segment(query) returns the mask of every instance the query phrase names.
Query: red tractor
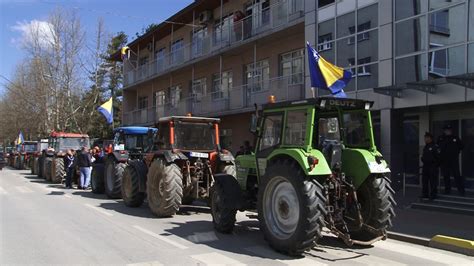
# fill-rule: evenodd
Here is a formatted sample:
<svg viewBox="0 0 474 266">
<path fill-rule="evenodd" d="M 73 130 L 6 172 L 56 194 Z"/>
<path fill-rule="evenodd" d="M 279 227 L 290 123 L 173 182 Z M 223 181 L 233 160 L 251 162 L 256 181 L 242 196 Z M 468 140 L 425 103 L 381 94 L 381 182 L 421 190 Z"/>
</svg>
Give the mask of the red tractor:
<svg viewBox="0 0 474 266">
<path fill-rule="evenodd" d="M 158 131 L 150 136 L 152 146 L 151 151 L 145 153 L 144 160 L 134 160 L 129 163 L 122 178 L 122 197 L 126 205 L 132 207 L 140 207 L 146 195 L 151 212 L 160 217 L 172 216 L 177 212 L 181 204 L 190 204 L 196 199 L 209 199 L 210 189 L 214 182 L 214 173 L 224 173 L 235 176 L 234 156 L 228 151 L 221 148 L 219 141 L 219 126 L 220 119 L 185 116 L 173 116 L 159 119 Z"/>
<path fill-rule="evenodd" d="M 36 152 L 37 146 L 37 142 L 35 141 L 24 141 L 24 142 L 18 145 L 17 146 L 17 153 L 15 154 L 14 163 L 14 167 L 19 170 L 28 169 L 29 169 L 30 166 L 28 162 L 33 154 Z"/>
<path fill-rule="evenodd" d="M 66 171 L 64 163 L 64 158 L 66 155 L 67 150 L 80 151 L 82 147 L 90 147 L 89 137 L 87 134 L 56 132 L 53 131 L 50 135 L 48 142 L 48 149 L 42 152 L 41 160 L 43 167 L 42 177 L 49 181 L 51 181 L 54 183 L 61 183 L 66 174 Z"/>
<path fill-rule="evenodd" d="M 28 163 L 31 170 L 31 174 L 33 175 L 37 175 L 42 178 L 42 152 L 47 150 L 48 146 L 48 139 L 41 139 L 41 140 L 37 142 L 36 149 L 36 150 L 32 155 Z"/>
</svg>

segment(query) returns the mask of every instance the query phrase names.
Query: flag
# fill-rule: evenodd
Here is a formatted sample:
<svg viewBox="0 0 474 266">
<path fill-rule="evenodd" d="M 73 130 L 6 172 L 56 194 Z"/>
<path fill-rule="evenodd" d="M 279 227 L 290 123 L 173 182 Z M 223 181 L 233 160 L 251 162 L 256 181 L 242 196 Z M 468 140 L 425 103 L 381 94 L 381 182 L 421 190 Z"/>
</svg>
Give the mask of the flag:
<svg viewBox="0 0 474 266">
<path fill-rule="evenodd" d="M 343 90 L 343 89 L 349 82 L 351 80 L 352 74 L 351 72 L 343 69 L 330 63 L 320 56 L 318 52 L 307 42 L 308 57 L 309 65 L 309 69 L 311 80 L 311 86 L 316 87 L 322 89 L 329 90 L 333 96 L 343 98 L 347 97 Z"/>
<path fill-rule="evenodd" d="M 112 124 L 113 122 L 113 101 L 112 96 L 111 98 L 99 107 L 98 106 L 98 110 L 106 119 L 108 124 Z"/>
<path fill-rule="evenodd" d="M 122 60 L 128 59 L 128 55 L 129 47 L 127 46 L 125 46 L 121 48 L 121 56 Z"/>
<path fill-rule="evenodd" d="M 16 140 L 16 144 L 19 145 L 23 143 L 24 142 L 24 138 L 22 132 L 20 131 L 17 139 Z"/>
</svg>

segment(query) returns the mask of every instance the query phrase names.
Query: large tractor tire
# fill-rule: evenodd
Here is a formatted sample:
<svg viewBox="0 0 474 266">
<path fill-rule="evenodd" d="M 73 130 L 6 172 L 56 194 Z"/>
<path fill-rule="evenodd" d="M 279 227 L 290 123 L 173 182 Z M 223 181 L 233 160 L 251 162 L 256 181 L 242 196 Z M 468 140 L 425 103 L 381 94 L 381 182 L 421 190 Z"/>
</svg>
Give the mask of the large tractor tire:
<svg viewBox="0 0 474 266">
<path fill-rule="evenodd" d="M 52 160 L 53 165 L 51 179 L 52 183 L 56 183 L 58 184 L 62 183 L 63 179 L 66 175 L 65 167 L 63 158 L 54 158 L 53 162 Z"/>
<path fill-rule="evenodd" d="M 213 223 L 216 230 L 222 233 L 226 233 L 227 234 L 232 232 L 235 225 L 237 209 L 232 208 L 229 203 L 232 199 L 229 196 L 229 192 L 224 190 L 224 186 L 219 182 L 215 182 L 211 189 L 210 193 L 211 197 L 210 203 L 211 207 L 211 212 L 213 219 Z M 235 178 L 229 175 L 228 179 L 229 178 Z"/>
<path fill-rule="evenodd" d="M 146 166 L 144 162 L 140 160 L 134 160 L 127 166 L 124 172 L 122 179 L 122 183 L 121 187 L 122 197 L 126 206 L 131 207 L 138 207 L 142 205 L 145 198 L 145 192 L 140 192 L 139 187 L 139 183 L 142 178 L 146 178 L 147 170 Z"/>
<path fill-rule="evenodd" d="M 18 158 L 18 168 L 19 170 L 23 170 L 26 169 L 25 157 L 21 155 Z"/>
<path fill-rule="evenodd" d="M 91 184 L 92 192 L 96 194 L 103 194 L 105 190 L 104 174 L 104 170 L 105 168 L 103 163 L 98 163 L 93 165 L 91 176 Z"/>
<path fill-rule="evenodd" d="M 179 209 L 183 195 L 183 180 L 182 173 L 177 165 L 173 163 L 168 164 L 161 159 L 157 159 L 151 163 L 147 177 L 147 194 L 148 204 L 152 212 L 159 217 L 169 217 L 174 215 Z"/>
<path fill-rule="evenodd" d="M 38 158 L 34 157 L 33 157 L 29 160 L 31 160 L 31 174 L 34 175 L 38 175 Z"/>
<path fill-rule="evenodd" d="M 44 178 L 44 159 L 41 155 L 41 157 L 39 157 L 37 162 L 38 166 L 38 170 L 37 175 L 39 178 Z"/>
<path fill-rule="evenodd" d="M 282 159 L 274 161 L 270 164 L 261 180 L 258 193 L 258 219 L 265 238 L 272 248 L 280 252 L 293 256 L 297 256 L 315 246 L 316 242 L 321 238 L 321 231 L 324 224 L 324 217 L 326 213 L 325 206 L 325 198 L 323 194 L 323 187 L 315 180 L 308 180 L 300 167 L 297 163 L 287 159 Z"/>
<path fill-rule="evenodd" d="M 44 160 L 44 175 L 43 173 L 44 178 L 48 181 L 51 181 L 52 171 L 52 162 L 53 158 L 50 157 L 46 157 Z"/>
<path fill-rule="evenodd" d="M 119 199 L 121 196 L 121 181 L 125 168 L 128 165 L 125 163 L 121 163 L 117 162 L 113 159 L 107 159 L 105 166 L 105 179 L 104 177 L 105 185 L 105 192 L 108 198 L 113 199 Z"/>
<path fill-rule="evenodd" d="M 394 191 L 391 187 L 389 178 L 385 176 L 369 176 L 359 188 L 357 192 L 358 202 L 359 200 L 363 220 L 366 224 L 378 230 L 386 230 L 392 226 L 392 218 L 395 217 L 394 207 L 396 203 L 394 199 Z M 363 228 L 361 229 L 355 230 L 350 233 L 352 239 L 366 241 L 373 239 L 375 236 L 370 232 Z"/>
</svg>

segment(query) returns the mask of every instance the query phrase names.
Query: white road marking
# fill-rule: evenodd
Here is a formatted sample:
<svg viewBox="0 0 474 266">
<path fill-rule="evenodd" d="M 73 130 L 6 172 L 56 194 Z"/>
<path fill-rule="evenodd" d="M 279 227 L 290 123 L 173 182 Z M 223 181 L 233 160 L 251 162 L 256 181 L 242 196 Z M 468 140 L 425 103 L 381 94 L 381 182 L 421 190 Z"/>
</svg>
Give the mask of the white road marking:
<svg viewBox="0 0 474 266">
<path fill-rule="evenodd" d="M 399 253 L 405 256 L 411 256 L 435 262 L 440 263 L 451 265 L 473 265 L 473 261 L 455 255 L 455 253 L 452 255 L 446 254 L 436 250 L 437 249 L 431 249 L 427 247 L 421 246 L 408 245 L 404 245 L 390 241 L 380 241 L 374 244 L 375 247 L 389 251 Z"/>
<path fill-rule="evenodd" d="M 327 264 L 316 261 L 307 257 L 299 258 L 295 258 L 289 257 L 272 250 L 268 247 L 260 246 L 251 246 L 244 249 L 259 256 L 263 258 L 267 258 L 271 259 L 272 258 L 281 263 L 287 265 L 309 265 L 322 266 L 326 266 Z"/>
<path fill-rule="evenodd" d="M 109 216 L 113 216 L 114 215 L 98 207 L 94 206 L 90 204 L 85 204 L 83 205 L 94 210 L 105 215 Z"/>
<path fill-rule="evenodd" d="M 195 243 L 202 243 L 215 241 L 219 240 L 216 234 L 215 235 L 215 231 L 211 231 L 207 232 L 199 232 L 194 234 L 187 237 L 188 240 Z"/>
<path fill-rule="evenodd" d="M 9 193 L 4 189 L 1 187 L 0 188 L 0 195 L 5 195 Z"/>
<path fill-rule="evenodd" d="M 245 264 L 216 252 L 212 252 L 212 253 L 201 254 L 197 255 L 192 255 L 191 258 L 192 258 L 199 261 L 204 263 L 207 265 L 245 265 Z"/>
<path fill-rule="evenodd" d="M 16 186 L 16 188 L 19 192 L 24 193 L 31 193 L 34 191 L 29 188 L 25 186 Z"/>
<path fill-rule="evenodd" d="M 146 229 L 137 225 L 135 225 L 132 227 L 153 237 L 165 242 L 174 246 L 180 249 L 186 249 L 189 248 L 185 246 L 170 239 L 164 236 L 162 236 Z"/>
<path fill-rule="evenodd" d="M 127 264 L 127 266 L 162 266 L 163 264 L 157 261 L 148 261 L 150 262 L 145 262 L 137 263 Z"/>
<path fill-rule="evenodd" d="M 64 197 L 68 198 L 72 198 L 72 196 L 68 194 L 64 194 Z"/>
</svg>

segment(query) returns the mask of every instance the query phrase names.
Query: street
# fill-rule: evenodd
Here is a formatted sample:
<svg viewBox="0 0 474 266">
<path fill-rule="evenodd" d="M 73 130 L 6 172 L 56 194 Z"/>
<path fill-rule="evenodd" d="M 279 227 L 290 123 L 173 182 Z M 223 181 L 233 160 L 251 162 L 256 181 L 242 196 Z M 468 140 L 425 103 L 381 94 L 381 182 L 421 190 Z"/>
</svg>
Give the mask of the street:
<svg viewBox="0 0 474 266">
<path fill-rule="evenodd" d="M 146 205 L 139 208 L 128 208 L 119 200 L 109 200 L 103 195 L 95 195 L 89 191 L 65 190 L 62 185 L 49 184 L 43 180 L 31 175 L 29 171 L 20 171 L 7 168 L 0 172 L 0 210 L 1 222 L 0 264 L 115 264 L 154 265 L 328 265 L 336 264 L 359 265 L 474 265 L 470 257 L 458 254 L 392 240 L 376 242 L 373 247 L 359 247 L 347 248 L 340 242 L 329 236 L 324 237 L 318 247 L 309 252 L 302 258 L 291 258 L 275 252 L 268 246 L 258 228 L 258 220 L 247 218 L 245 213 L 239 213 L 234 234 L 226 235 L 216 233 L 213 228 L 208 207 L 184 206 L 180 213 L 172 218 L 161 219 L 154 217 Z"/>
</svg>

